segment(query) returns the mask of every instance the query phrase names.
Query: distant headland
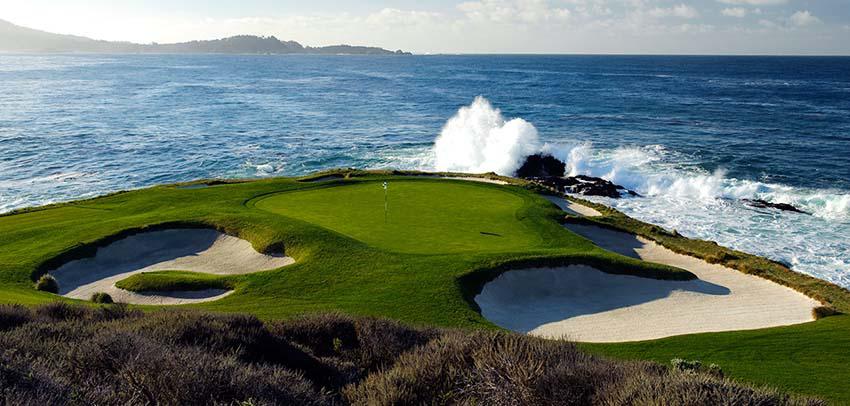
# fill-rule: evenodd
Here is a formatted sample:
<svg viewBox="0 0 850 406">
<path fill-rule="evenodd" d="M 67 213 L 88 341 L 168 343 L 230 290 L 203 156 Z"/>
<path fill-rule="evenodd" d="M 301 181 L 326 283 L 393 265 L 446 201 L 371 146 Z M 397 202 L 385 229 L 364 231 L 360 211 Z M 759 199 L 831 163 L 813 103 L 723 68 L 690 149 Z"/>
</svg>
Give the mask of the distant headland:
<svg viewBox="0 0 850 406">
<path fill-rule="evenodd" d="M 0 20 L 0 52 L 15 53 L 139 53 L 166 54 L 324 54 L 379 55 L 410 55 L 410 53 L 400 50 L 392 51 L 377 47 L 345 45 L 335 45 L 319 47 L 305 46 L 295 41 L 282 41 L 273 36 L 242 35 L 212 40 L 204 40 L 167 44 L 143 44 L 98 40 L 79 36 L 56 34 L 20 26 L 4 20 Z"/>
</svg>

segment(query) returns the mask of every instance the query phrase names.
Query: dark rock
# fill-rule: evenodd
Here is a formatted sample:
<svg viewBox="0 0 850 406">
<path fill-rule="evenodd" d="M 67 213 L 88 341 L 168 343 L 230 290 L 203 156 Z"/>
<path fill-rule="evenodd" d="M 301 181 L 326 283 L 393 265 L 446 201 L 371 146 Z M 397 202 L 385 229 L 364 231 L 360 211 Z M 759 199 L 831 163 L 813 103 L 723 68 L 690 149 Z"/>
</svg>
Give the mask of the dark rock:
<svg viewBox="0 0 850 406">
<path fill-rule="evenodd" d="M 742 199 L 743 202 L 753 207 L 760 208 L 770 208 L 777 209 L 783 211 L 787 211 L 805 214 L 810 214 L 806 212 L 801 210 L 790 204 L 784 203 L 773 203 L 760 199 Z"/>
<path fill-rule="evenodd" d="M 568 193 L 572 193 L 590 196 L 601 196 L 613 198 L 620 198 L 624 194 L 632 196 L 640 196 L 636 192 L 626 189 L 622 186 L 613 183 L 604 179 L 600 178 L 582 175 L 567 177 L 529 177 L 528 179 L 554 189 Z"/>
<path fill-rule="evenodd" d="M 620 185 L 617 185 L 607 180 L 601 178 L 583 175 L 577 175 L 577 176 L 565 178 L 570 184 L 565 187 L 565 191 L 569 193 L 573 193 L 591 196 L 603 196 L 613 198 L 620 198 L 624 193 L 633 196 L 639 196 L 636 192 L 627 189 Z"/>
<path fill-rule="evenodd" d="M 594 196 L 603 196 L 613 198 L 619 198 L 624 194 L 632 196 L 640 196 L 635 192 L 601 178 L 583 175 L 565 177 L 566 163 L 550 155 L 540 154 L 535 154 L 527 157 L 524 163 L 516 172 L 516 176 L 522 178 L 534 181 L 544 186 L 563 192 Z"/>
<path fill-rule="evenodd" d="M 516 172 L 516 176 L 522 178 L 564 177 L 566 166 L 564 162 L 550 155 L 535 154 L 527 157 L 525 162 Z"/>
</svg>

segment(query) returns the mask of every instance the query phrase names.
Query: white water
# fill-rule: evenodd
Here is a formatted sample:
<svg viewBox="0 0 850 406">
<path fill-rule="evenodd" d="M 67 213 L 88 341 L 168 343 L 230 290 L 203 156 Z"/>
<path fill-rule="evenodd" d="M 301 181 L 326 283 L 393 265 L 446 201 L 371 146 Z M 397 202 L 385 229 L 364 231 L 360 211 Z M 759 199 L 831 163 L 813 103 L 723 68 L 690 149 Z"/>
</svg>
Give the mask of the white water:
<svg viewBox="0 0 850 406">
<path fill-rule="evenodd" d="M 566 162 L 569 175 L 585 174 L 604 178 L 638 192 L 645 197 L 616 199 L 598 198 L 592 199 L 616 208 L 633 217 L 671 229 L 690 237 L 717 241 L 722 245 L 763 256 L 789 264 L 794 269 L 850 288 L 850 192 L 842 190 L 808 189 L 727 177 L 723 171 L 707 172 L 687 157 L 660 146 L 626 147 L 611 149 L 596 149 L 590 144 L 541 144 L 534 126 L 522 119 L 514 119 L 506 123 L 499 113 L 484 98 L 477 98 L 471 106 L 463 108 L 446 125 L 433 150 L 436 169 L 475 172 L 493 171 L 505 175 L 511 175 L 521 163 L 523 157 L 536 152 L 547 152 Z M 740 202 L 742 198 L 761 199 L 776 203 L 789 203 L 812 214 L 808 215 L 769 209 L 755 209 Z"/>
<path fill-rule="evenodd" d="M 515 172 L 521 165 L 525 157 L 539 151 L 540 143 L 536 128 L 525 120 L 517 118 L 506 121 L 498 109 L 494 109 L 488 101 L 482 97 L 477 97 L 470 106 L 460 108 L 456 115 L 447 122 L 435 142 L 435 165 L 438 171 L 450 171 L 474 173 L 494 172 L 503 175 L 509 175 Z"/>
</svg>

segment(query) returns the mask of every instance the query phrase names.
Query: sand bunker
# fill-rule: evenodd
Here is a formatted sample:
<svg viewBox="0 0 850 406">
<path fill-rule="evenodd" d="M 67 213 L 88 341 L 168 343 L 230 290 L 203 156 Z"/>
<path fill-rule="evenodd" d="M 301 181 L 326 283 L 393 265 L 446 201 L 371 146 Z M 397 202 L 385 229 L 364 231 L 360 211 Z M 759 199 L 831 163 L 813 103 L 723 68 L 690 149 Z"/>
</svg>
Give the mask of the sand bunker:
<svg viewBox="0 0 850 406">
<path fill-rule="evenodd" d="M 509 184 L 505 181 L 497 179 L 484 178 L 480 177 L 439 177 L 437 178 L 445 179 L 460 180 L 478 182 L 484 183 L 488 183 L 500 185 L 505 185 Z"/>
<path fill-rule="evenodd" d="M 502 185 L 506 185 L 509 183 L 502 180 L 471 176 L 463 177 L 454 177 L 425 174 L 423 175 L 410 175 L 415 176 L 439 179 L 445 179 L 469 181 Z M 328 175 L 303 181 L 304 182 L 321 182 L 333 180 L 340 180 L 345 178 L 340 175 Z"/>
<path fill-rule="evenodd" d="M 675 253 L 655 243 L 632 235 L 592 226 L 568 225 L 569 229 L 593 241 L 603 248 L 633 257 L 683 268 L 695 274 L 700 279 L 691 281 L 668 281 L 605 273 L 585 266 L 508 271 L 487 284 L 475 300 L 481 308 L 483 316 L 498 325 L 512 330 L 549 338 L 563 338 L 586 342 L 617 342 L 646 340 L 691 333 L 745 330 L 804 323 L 813 320 L 812 311 L 820 303 L 798 292 L 767 280 L 718 265 L 709 264 L 696 258 Z"/>
<path fill-rule="evenodd" d="M 572 215 L 579 216 L 592 217 L 601 216 L 602 214 L 597 210 L 587 206 L 577 203 L 571 201 L 561 197 L 548 195 L 544 195 L 544 197 L 552 202 L 564 211 Z"/>
<path fill-rule="evenodd" d="M 94 257 L 71 261 L 50 272 L 58 281 L 61 295 L 71 298 L 89 300 L 94 292 L 105 292 L 112 296 L 114 301 L 125 303 L 167 305 L 195 303 L 216 300 L 228 295 L 230 291 L 215 289 L 186 292 L 151 292 L 137 293 L 115 288 L 115 283 L 134 274 L 142 272 L 169 270 L 191 271 L 218 274 L 243 274 L 273 269 L 288 265 L 295 261 L 290 257 L 261 254 L 254 250 L 249 242 L 211 229 L 171 229 L 136 234 L 114 242 L 98 249 Z"/>
</svg>

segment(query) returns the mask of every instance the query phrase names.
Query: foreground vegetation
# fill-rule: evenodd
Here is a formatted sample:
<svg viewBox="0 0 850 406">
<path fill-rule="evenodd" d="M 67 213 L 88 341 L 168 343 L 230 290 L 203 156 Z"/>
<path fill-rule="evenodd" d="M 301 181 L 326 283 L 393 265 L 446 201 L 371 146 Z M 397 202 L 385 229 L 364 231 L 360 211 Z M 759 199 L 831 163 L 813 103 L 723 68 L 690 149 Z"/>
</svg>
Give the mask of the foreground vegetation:
<svg viewBox="0 0 850 406">
<path fill-rule="evenodd" d="M 178 226 L 211 227 L 249 241 L 261 252 L 285 253 L 296 260 L 296 264 L 266 272 L 225 277 L 184 272 L 159 272 L 136 275 L 121 282 L 128 289 L 138 291 L 224 287 L 235 291 L 224 299 L 188 307 L 219 312 L 249 313 L 267 322 L 331 311 L 357 317 L 387 317 L 408 325 L 489 329 L 498 329 L 480 315 L 472 298 L 486 282 L 508 268 L 586 263 L 606 271 L 669 279 L 692 279 L 691 273 L 606 252 L 560 226 L 564 213 L 535 193 L 537 187 L 509 178 L 510 186 L 426 178 L 413 173 L 333 171 L 302 179 L 272 179 L 248 182 L 210 182 L 194 188 L 163 186 L 23 211 L 0 217 L 0 303 L 42 304 L 65 298 L 35 290 L 33 284 L 41 275 L 70 259 L 91 255 L 95 248 L 133 232 Z M 581 345 L 584 349 L 601 354 L 669 363 L 672 358 L 695 359 L 720 365 L 729 377 L 753 384 L 764 385 L 850 404 L 850 388 L 845 384 L 850 371 L 850 316 L 838 315 L 802 325 L 752 331 L 692 335 L 639 343 Z M 776 280 L 825 300 L 837 311 L 847 313 L 850 293 L 834 285 L 791 272 L 779 264 L 726 249 L 709 242 L 694 241 L 629 218 L 616 211 L 596 206 L 605 216 L 588 221 L 648 236 L 671 248 Z M 382 181 L 389 181 L 389 212 L 385 223 Z"/>
<path fill-rule="evenodd" d="M 332 315 L 304 317 L 284 322 L 264 323 L 251 316 L 168 311 L 147 314 L 118 305 L 95 308 L 55 303 L 33 309 L 19 306 L 0 306 L 0 398 L 6 404 L 275 404 L 323 405 L 328 404 L 572 404 L 603 405 L 664 404 L 714 405 L 719 404 L 818 405 L 816 400 L 791 397 L 773 390 L 742 386 L 712 374 L 670 368 L 646 362 L 617 362 L 585 354 L 571 344 L 506 333 L 409 328 L 393 321 Z"/>
</svg>

